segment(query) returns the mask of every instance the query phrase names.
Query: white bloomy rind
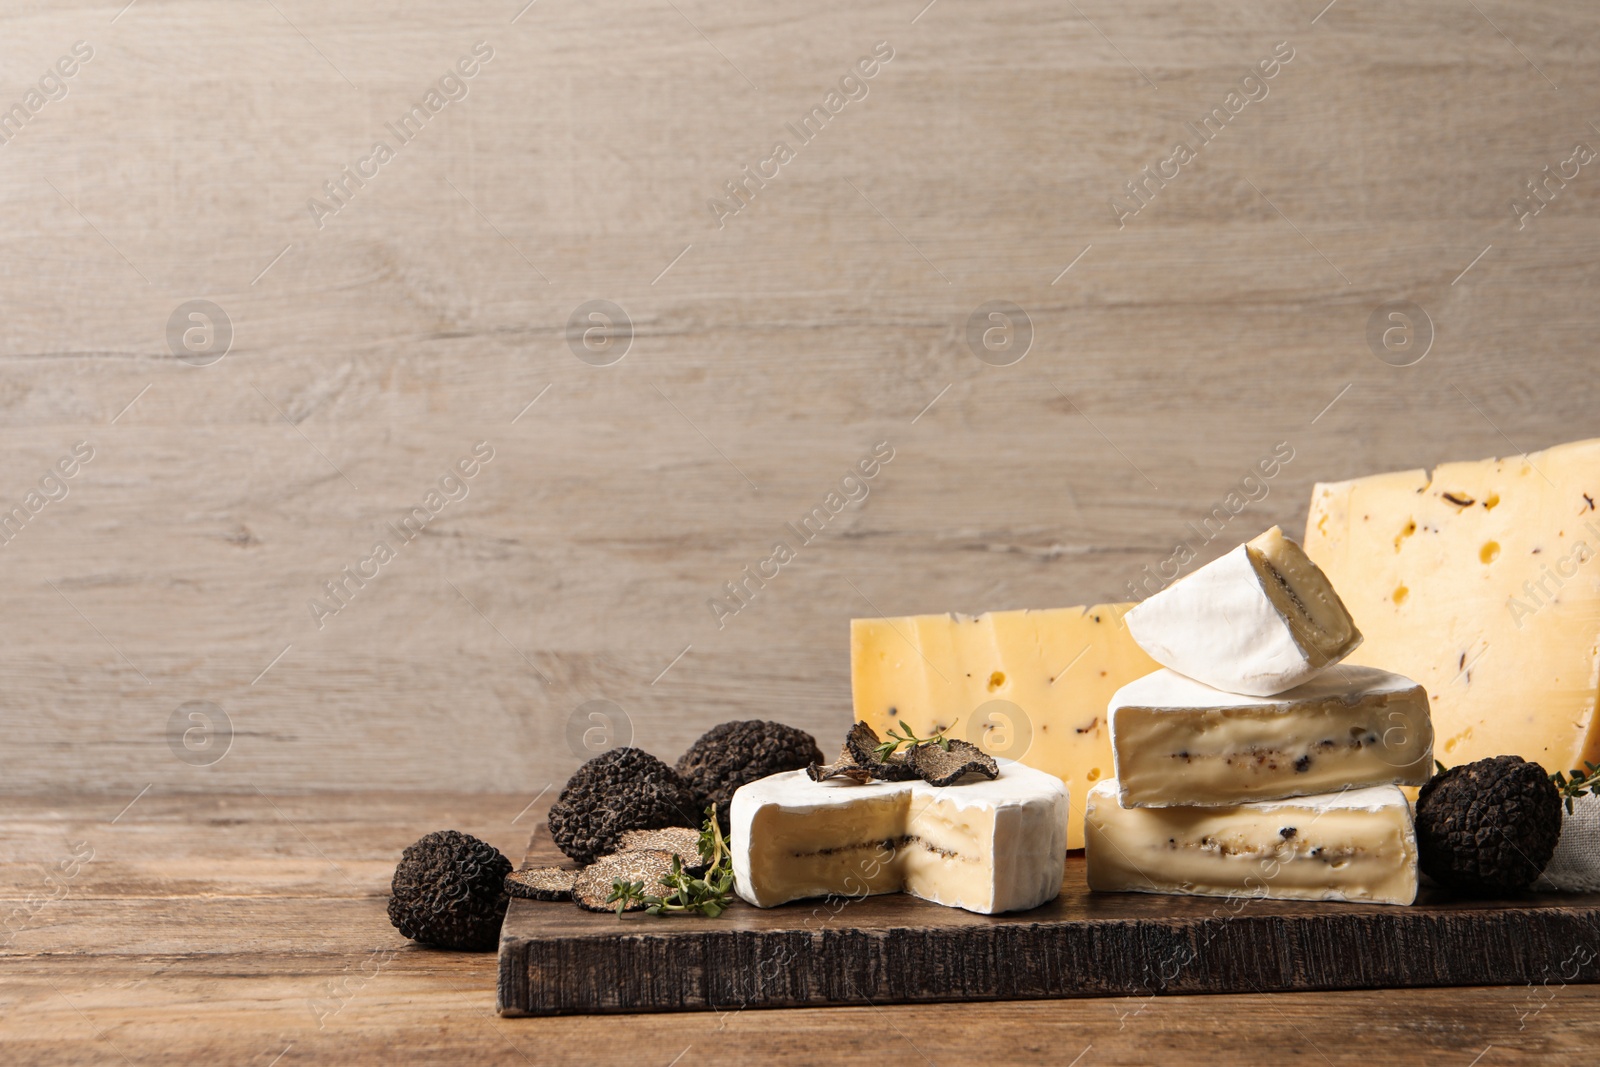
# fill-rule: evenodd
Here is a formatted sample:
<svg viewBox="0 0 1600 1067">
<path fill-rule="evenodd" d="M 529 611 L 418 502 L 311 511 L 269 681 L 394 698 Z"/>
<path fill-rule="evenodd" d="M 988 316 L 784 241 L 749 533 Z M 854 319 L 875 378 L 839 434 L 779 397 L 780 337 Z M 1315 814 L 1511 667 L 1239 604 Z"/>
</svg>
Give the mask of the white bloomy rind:
<svg viewBox="0 0 1600 1067">
<path fill-rule="evenodd" d="M 1058 777 L 1003 759 L 996 780 L 970 780 L 942 788 L 919 781 L 857 784 L 847 780 L 811 781 L 804 771 L 783 772 L 741 787 L 733 797 L 730 814 L 732 859 L 738 896 L 757 907 L 771 907 L 799 899 L 831 895 L 860 896 L 903 891 L 930 901 L 983 914 L 1026 910 L 1058 896 L 1064 873 L 1069 806 L 1067 789 Z"/>
<path fill-rule="evenodd" d="M 1108 704 L 1115 772 L 1124 806 L 1227 805 L 1322 793 L 1343 788 L 1395 784 L 1421 786 L 1433 773 L 1430 704 L 1423 686 L 1404 676 L 1368 667 L 1339 664 L 1304 684 L 1269 698 L 1227 693 L 1164 668 L 1119 688 Z"/>
<path fill-rule="evenodd" d="M 1271 696 L 1307 682 L 1358 647 L 1361 636 L 1326 578 L 1295 544 L 1275 527 L 1248 544 L 1243 544 L 1132 608 L 1124 619 L 1134 640 L 1159 664 L 1220 690 L 1256 696 Z M 1262 570 L 1276 567 L 1308 599 L 1309 615 L 1287 605 L 1284 590 L 1269 591 Z M 1339 638 L 1330 646 L 1327 634 L 1311 620 L 1310 614 L 1333 621 Z M 1269 551 L 1279 559 L 1264 558 Z"/>
</svg>

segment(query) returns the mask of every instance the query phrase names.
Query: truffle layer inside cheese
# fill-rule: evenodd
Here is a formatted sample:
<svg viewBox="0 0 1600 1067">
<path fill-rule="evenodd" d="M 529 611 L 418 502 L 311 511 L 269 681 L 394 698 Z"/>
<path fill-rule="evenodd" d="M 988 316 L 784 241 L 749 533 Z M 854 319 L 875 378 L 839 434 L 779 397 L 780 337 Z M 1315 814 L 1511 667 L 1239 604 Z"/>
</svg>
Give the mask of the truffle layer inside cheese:
<svg viewBox="0 0 1600 1067">
<path fill-rule="evenodd" d="M 902 891 L 935 902 L 984 914 L 1032 908 L 1059 895 L 1064 868 L 1068 803 L 1065 787 L 1053 776 L 1007 760 L 995 780 L 966 781 L 947 787 L 933 787 L 919 781 L 858 784 L 842 780 L 812 782 L 803 771 L 785 772 L 742 787 L 735 794 L 731 809 L 733 861 L 738 894 L 761 908 L 819 896 L 863 896 Z"/>
<path fill-rule="evenodd" d="M 1106 718 L 1106 701 L 1121 686 L 1159 666 L 1135 643 L 1121 620 L 1128 605 L 1110 604 L 1088 607 L 994 612 L 975 616 L 952 614 L 851 620 L 852 684 L 855 716 L 883 736 L 903 719 L 924 738 L 947 727 L 996 757 L 1014 759 L 1060 778 L 1069 788 L 1072 805 L 1069 848 L 1083 847 L 1081 808 L 1089 786 L 1112 774 L 1110 735 Z"/>
<path fill-rule="evenodd" d="M 1337 661 L 1354 649 L 1362 638 L 1350 615 L 1328 578 L 1307 556 L 1300 545 L 1284 536 L 1280 528 L 1274 526 L 1246 544 L 1247 554 L 1261 579 L 1263 587 L 1283 617 L 1301 638 L 1312 665 L 1319 668 Z"/>
<path fill-rule="evenodd" d="M 1274 527 L 1131 608 L 1125 620 L 1134 639 L 1158 664 L 1223 691 L 1268 697 L 1306 682 L 1356 648 L 1363 639 L 1330 582 L 1296 544 Z"/>
<path fill-rule="evenodd" d="M 1400 672 L 1425 685 L 1432 699 L 1438 757 L 1448 766 L 1514 753 L 1555 772 L 1600 760 L 1600 457 L 1600 439 L 1559 445 L 1542 452 L 1365 477 L 1314 487 L 1306 532 L 1306 550 L 1336 584 L 1367 640 L 1350 659 Z"/>
<path fill-rule="evenodd" d="M 1427 695 L 1418 683 L 1386 671 L 1340 664 L 1300 686 L 1273 697 L 1251 697 L 1223 692 L 1164 669 L 1124 686 L 1110 701 L 1115 767 L 1123 805 L 1224 805 L 1321 793 L 1350 786 L 1426 783 L 1432 772 L 1432 733 Z"/>
<path fill-rule="evenodd" d="M 1088 884 L 1092 890 L 1271 899 L 1326 900 L 1410 905 L 1419 886 L 1416 844 L 1409 804 L 1397 786 L 1372 787 L 1316 796 L 1219 808 L 1192 807 L 1138 808 L 1120 806 L 1116 781 L 1103 782 L 1090 792 L 1086 815 Z"/>
</svg>

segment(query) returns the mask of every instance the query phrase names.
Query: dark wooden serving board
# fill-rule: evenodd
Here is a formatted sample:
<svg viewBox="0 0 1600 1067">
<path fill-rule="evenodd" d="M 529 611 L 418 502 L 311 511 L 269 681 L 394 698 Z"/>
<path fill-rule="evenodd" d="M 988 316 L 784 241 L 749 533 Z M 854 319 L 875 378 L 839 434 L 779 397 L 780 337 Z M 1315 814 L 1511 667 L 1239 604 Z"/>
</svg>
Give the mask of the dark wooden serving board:
<svg viewBox="0 0 1600 1067">
<path fill-rule="evenodd" d="M 1494 902 L 1451 900 L 1429 890 L 1413 907 L 1089 893 L 1081 855 L 1071 855 L 1059 899 L 1029 912 L 981 916 L 899 895 L 799 902 L 766 911 L 739 903 L 717 919 L 589 913 L 572 904 L 511 900 L 499 949 L 498 1005 L 502 1015 L 677 1011 L 916 1002 L 1465 985 L 1600 982 L 1600 894 L 1540 894 Z M 555 864 L 561 857 L 541 832 L 527 858 L 531 865 Z"/>
</svg>

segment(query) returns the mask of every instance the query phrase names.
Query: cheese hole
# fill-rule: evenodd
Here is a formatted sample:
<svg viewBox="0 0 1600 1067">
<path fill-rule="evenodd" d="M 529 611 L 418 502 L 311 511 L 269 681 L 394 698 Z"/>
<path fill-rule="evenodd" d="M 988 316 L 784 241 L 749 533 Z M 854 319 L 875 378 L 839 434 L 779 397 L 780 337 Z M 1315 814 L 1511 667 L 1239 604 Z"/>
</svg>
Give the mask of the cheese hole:
<svg viewBox="0 0 1600 1067">
<path fill-rule="evenodd" d="M 1093 782 L 1098 781 L 1102 773 L 1101 769 L 1097 768 L 1091 768 L 1086 775 L 1088 781 Z"/>
<path fill-rule="evenodd" d="M 1488 541 L 1482 547 L 1479 554 L 1481 562 L 1488 564 L 1494 562 L 1498 557 L 1500 553 L 1500 545 L 1494 541 Z"/>
<path fill-rule="evenodd" d="M 1490 493 L 1483 502 L 1483 506 L 1487 509 L 1493 509 L 1500 501 L 1500 496 L 1496 493 Z"/>
<path fill-rule="evenodd" d="M 1396 587 L 1392 595 L 1392 599 L 1397 605 L 1403 603 L 1408 596 L 1409 592 L 1409 588 L 1403 584 Z"/>
<path fill-rule="evenodd" d="M 1000 671 L 995 671 L 990 676 L 988 683 L 988 690 L 992 692 L 998 689 L 1004 685 L 1006 680 L 1005 674 Z"/>
<path fill-rule="evenodd" d="M 1394 543 L 1396 552 L 1399 552 L 1405 539 L 1415 534 L 1417 527 L 1417 523 L 1413 519 L 1408 521 L 1406 525 L 1395 539 Z"/>
</svg>

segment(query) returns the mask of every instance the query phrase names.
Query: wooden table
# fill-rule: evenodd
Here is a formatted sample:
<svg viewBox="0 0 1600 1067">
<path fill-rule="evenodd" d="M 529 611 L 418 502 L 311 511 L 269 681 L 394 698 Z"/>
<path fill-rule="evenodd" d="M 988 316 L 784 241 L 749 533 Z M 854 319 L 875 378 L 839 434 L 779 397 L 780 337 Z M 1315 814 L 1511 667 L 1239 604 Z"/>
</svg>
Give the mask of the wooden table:
<svg viewBox="0 0 1600 1067">
<path fill-rule="evenodd" d="M 842 1050 L 880 1049 L 894 1063 L 1167 1063 L 1202 1056 L 1206 1062 L 1499 1064 L 1516 1061 L 1568 1062 L 1600 1041 L 1600 987 L 1569 986 L 1119 999 L 671 1015 L 503 1019 L 494 1014 L 494 955 L 433 952 L 402 941 L 384 915 L 388 881 L 401 848 L 429 830 L 457 827 L 518 855 L 543 806 L 520 796 L 479 794 L 171 795 L 150 792 L 140 797 L 75 795 L 7 799 L 0 820 L 0 889 L 7 918 L 0 939 L 0 1062 L 16 1063 L 185 1063 L 281 1065 L 354 1062 L 668 1065 L 674 1063 L 840 1062 Z"/>
</svg>

